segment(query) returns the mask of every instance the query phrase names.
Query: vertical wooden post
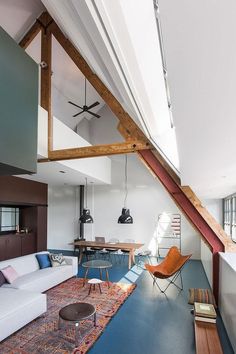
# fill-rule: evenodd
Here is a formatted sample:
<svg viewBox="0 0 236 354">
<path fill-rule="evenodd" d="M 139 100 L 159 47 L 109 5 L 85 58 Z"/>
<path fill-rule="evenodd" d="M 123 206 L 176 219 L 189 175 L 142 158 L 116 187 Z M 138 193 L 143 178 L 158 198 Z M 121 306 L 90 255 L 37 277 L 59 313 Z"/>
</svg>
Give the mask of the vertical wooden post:
<svg viewBox="0 0 236 354">
<path fill-rule="evenodd" d="M 46 13 L 43 19 L 43 23 L 45 27 L 41 29 L 41 105 L 44 109 L 48 111 L 48 151 L 51 151 L 53 148 L 53 123 L 52 116 L 51 93 L 51 85 L 52 63 L 52 34 L 49 27 L 46 27 L 51 19 L 50 15 Z"/>
</svg>

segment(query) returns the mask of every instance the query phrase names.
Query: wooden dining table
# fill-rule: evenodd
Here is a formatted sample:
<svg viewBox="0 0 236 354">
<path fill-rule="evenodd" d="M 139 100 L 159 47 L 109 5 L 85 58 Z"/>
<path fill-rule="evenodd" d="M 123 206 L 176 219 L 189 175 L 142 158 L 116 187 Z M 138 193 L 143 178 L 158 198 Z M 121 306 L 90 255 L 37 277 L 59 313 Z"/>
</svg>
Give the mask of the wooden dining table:
<svg viewBox="0 0 236 354">
<path fill-rule="evenodd" d="M 116 249 L 117 251 L 120 249 L 129 251 L 128 268 L 131 269 L 131 265 L 135 264 L 135 251 L 136 250 L 143 246 L 145 244 L 137 243 L 123 243 L 125 242 L 117 243 L 111 243 L 107 242 L 103 243 L 92 241 L 79 241 L 79 240 L 69 244 L 75 246 L 80 249 L 79 258 L 79 264 L 81 264 L 83 253 L 88 247 L 94 247 L 104 249 L 104 248 L 109 249 Z"/>
</svg>

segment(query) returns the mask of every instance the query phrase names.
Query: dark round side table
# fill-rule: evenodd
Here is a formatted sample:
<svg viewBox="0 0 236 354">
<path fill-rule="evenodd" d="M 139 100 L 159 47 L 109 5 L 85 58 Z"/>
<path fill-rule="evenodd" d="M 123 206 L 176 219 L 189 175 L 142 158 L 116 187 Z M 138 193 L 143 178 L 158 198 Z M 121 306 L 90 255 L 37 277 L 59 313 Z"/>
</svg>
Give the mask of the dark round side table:
<svg viewBox="0 0 236 354">
<path fill-rule="evenodd" d="M 91 304 L 82 302 L 78 303 L 74 303 L 66 306 L 62 308 L 59 312 L 59 322 L 58 326 L 60 330 L 62 323 L 62 321 L 67 321 L 75 324 L 75 345 L 78 346 L 79 342 L 79 338 L 80 334 L 79 329 L 79 322 L 83 320 L 85 320 L 93 316 L 94 327 L 95 325 L 96 327 L 96 311 L 95 307 Z"/>
</svg>

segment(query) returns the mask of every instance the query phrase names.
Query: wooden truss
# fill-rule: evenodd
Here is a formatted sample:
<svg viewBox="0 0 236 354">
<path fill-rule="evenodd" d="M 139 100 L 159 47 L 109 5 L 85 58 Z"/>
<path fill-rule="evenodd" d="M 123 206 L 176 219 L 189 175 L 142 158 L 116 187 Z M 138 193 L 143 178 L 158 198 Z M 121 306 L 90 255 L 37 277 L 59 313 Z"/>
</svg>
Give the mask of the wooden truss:
<svg viewBox="0 0 236 354">
<path fill-rule="evenodd" d="M 138 126 L 133 121 L 117 100 L 106 87 L 99 78 L 92 70 L 78 51 L 65 36 L 49 14 L 46 12 L 39 17 L 24 37 L 19 44 L 25 49 L 41 30 L 41 61 L 44 65 L 41 69 L 41 105 L 48 113 L 48 158 L 39 160 L 39 162 L 65 160 L 98 156 L 103 156 L 117 154 L 124 154 L 152 148 L 152 145 Z M 52 35 L 54 36 L 78 68 L 99 94 L 115 115 L 119 121 L 119 130 L 126 140 L 122 143 L 117 143 L 84 147 L 72 148 L 57 150 L 53 150 L 53 121 L 51 103 L 51 84 L 52 62 Z"/>
</svg>

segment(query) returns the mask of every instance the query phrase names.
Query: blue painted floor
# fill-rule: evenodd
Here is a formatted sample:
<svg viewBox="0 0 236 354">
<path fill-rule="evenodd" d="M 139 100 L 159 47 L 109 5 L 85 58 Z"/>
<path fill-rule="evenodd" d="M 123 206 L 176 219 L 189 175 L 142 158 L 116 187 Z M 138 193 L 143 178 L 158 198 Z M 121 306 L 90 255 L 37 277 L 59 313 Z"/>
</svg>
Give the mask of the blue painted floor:
<svg viewBox="0 0 236 354">
<path fill-rule="evenodd" d="M 167 292 L 167 296 L 160 293 L 156 286 L 153 287 L 152 280 L 148 272 L 139 267 L 134 266 L 129 272 L 127 266 L 127 258 L 120 263 L 113 261 L 113 267 L 109 270 L 110 280 L 114 282 L 135 282 L 137 285 L 136 289 L 122 306 L 110 322 L 101 336 L 96 342 L 89 352 L 89 354 L 167 354 L 171 353 L 180 354 L 195 354 L 195 348 L 193 316 L 190 312 L 192 306 L 188 304 L 188 289 L 192 287 L 195 288 L 210 288 L 204 271 L 201 262 L 193 260 L 188 262 L 182 272 L 184 288 L 180 293 L 174 286 L 170 286 Z M 224 354 L 234 354 L 220 317 L 218 315 L 217 324 L 223 348 Z M 89 278 L 98 277 L 97 270 L 92 270 L 89 274 Z M 80 266 L 78 276 L 83 277 L 84 273 L 84 269 Z"/>
</svg>

